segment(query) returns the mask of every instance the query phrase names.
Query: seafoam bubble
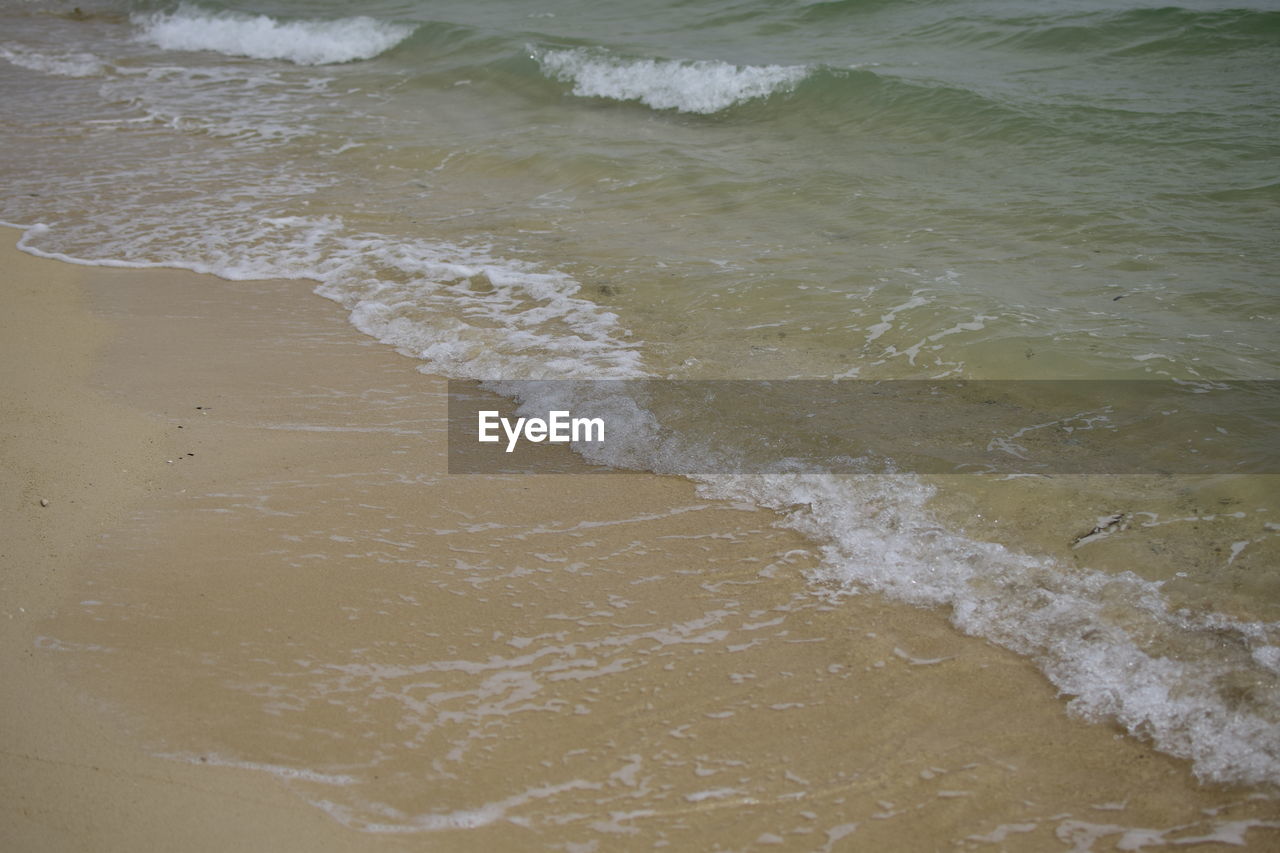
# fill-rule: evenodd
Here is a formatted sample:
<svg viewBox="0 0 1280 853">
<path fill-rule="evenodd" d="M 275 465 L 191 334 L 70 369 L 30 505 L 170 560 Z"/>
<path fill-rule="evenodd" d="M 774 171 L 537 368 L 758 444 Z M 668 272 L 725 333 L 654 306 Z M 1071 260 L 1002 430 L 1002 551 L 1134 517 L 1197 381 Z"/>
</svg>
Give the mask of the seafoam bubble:
<svg viewBox="0 0 1280 853">
<path fill-rule="evenodd" d="M 574 85 L 573 94 L 583 97 L 600 97 L 623 101 L 638 101 L 654 109 L 672 109 L 688 113 L 710 114 L 750 100 L 789 90 L 808 75 L 809 67 L 773 65 L 762 66 L 738 65 L 708 60 L 625 59 L 602 51 L 578 48 L 567 50 L 533 50 L 532 55 L 547 76 Z"/>
<path fill-rule="evenodd" d="M 262 15 L 207 11 L 188 4 L 181 4 L 175 12 L 134 16 L 134 22 L 141 27 L 140 39 L 168 50 L 208 51 L 260 59 L 281 59 L 302 65 L 315 65 L 341 63 L 373 58 L 410 37 L 416 26 L 390 23 L 363 16 L 331 20 L 307 20 L 284 22 Z"/>
</svg>

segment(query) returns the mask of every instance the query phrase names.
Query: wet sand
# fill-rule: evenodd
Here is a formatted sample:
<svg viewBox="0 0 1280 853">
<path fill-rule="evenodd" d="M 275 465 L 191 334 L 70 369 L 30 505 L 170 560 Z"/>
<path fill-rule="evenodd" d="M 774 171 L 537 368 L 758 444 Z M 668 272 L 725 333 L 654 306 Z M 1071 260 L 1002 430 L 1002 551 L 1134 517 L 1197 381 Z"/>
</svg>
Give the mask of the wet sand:
<svg viewBox="0 0 1280 853">
<path fill-rule="evenodd" d="M 944 613 L 910 609 L 873 596 L 825 597 L 805 576 L 818 559 L 807 543 L 761 510 L 705 500 L 684 480 L 642 475 L 451 476 L 445 473 L 445 383 L 351 329 L 337 309 L 296 282 L 225 282 L 177 271 L 104 270 L 32 259 L 4 249 L 4 512 L 10 526 L 3 552 L 5 672 L 1 839 L 7 849 L 654 849 L 1132 849 L 1140 842 L 1242 841 L 1261 850 L 1276 841 L 1280 817 L 1270 791 L 1199 785 L 1187 766 L 1106 725 L 1076 721 L 1031 663 L 952 629 Z"/>
</svg>

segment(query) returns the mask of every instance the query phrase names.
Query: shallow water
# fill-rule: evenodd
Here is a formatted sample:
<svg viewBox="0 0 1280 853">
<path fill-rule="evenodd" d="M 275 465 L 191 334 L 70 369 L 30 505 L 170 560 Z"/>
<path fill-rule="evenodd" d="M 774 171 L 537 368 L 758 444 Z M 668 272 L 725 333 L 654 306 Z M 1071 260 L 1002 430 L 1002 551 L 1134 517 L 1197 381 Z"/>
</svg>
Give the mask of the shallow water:
<svg viewBox="0 0 1280 853">
<path fill-rule="evenodd" d="M 422 360 L 425 371 L 461 378 L 729 378 L 1272 379 L 1275 375 L 1277 150 L 1279 11 L 1273 5 L 1060 3 L 1052 12 L 1024 2 L 652 3 L 641 16 L 634 3 L 369 3 L 352 19 L 348 7 L 325 2 L 233 4 L 81 3 L 79 16 L 51 3 L 4 2 L 0 42 L 4 196 L 0 219 L 25 226 L 27 250 L 84 262 L 182 266 L 231 278 L 310 278 L 366 332 Z M 971 477 L 863 479 L 813 477 L 702 478 L 706 492 L 775 508 L 823 554 L 814 578 L 954 611 L 957 626 L 1033 657 L 1082 714 L 1118 721 L 1184 758 L 1207 780 L 1280 781 L 1275 483 L 1268 477 L 993 482 Z M 627 464 L 680 471 L 680 455 L 641 444 Z M 694 447 L 722 440 L 714 419 L 681 433 Z"/>
</svg>

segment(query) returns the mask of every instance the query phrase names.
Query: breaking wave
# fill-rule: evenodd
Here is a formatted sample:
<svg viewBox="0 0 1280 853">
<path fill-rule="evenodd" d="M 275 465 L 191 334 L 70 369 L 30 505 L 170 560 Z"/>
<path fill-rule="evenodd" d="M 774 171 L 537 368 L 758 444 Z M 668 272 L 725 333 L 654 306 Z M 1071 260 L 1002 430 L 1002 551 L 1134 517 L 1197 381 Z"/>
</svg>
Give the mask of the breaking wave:
<svg viewBox="0 0 1280 853">
<path fill-rule="evenodd" d="M 364 16 L 323 21 L 314 20 L 280 21 L 267 16 L 208 11 L 184 3 L 176 11 L 135 17 L 134 22 L 140 26 L 142 40 L 168 50 L 207 51 L 259 59 L 281 59 L 301 65 L 322 65 L 370 59 L 392 48 L 413 34 L 415 26 L 383 22 Z"/>
<path fill-rule="evenodd" d="M 575 49 L 564 50 L 546 49 L 533 51 L 533 58 L 549 78 L 573 84 L 573 94 L 582 97 L 598 97 L 621 101 L 637 101 L 656 110 L 673 109 L 684 113 L 712 114 L 744 102 L 790 90 L 811 72 L 807 66 L 768 65 L 764 66 L 738 65 L 709 60 L 625 59 L 600 50 Z"/>
</svg>

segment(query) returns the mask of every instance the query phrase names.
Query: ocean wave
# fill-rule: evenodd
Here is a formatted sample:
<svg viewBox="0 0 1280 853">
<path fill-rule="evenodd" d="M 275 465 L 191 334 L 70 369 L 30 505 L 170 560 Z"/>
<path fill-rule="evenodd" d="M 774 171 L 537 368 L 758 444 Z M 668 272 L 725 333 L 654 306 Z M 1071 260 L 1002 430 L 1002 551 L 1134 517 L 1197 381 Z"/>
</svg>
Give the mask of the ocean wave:
<svg viewBox="0 0 1280 853">
<path fill-rule="evenodd" d="M 1064 133 L 1087 134 L 1091 128 L 1079 126 L 1075 112 L 1048 108 L 1032 111 L 961 86 L 913 80 L 863 66 L 792 65 L 742 66 L 717 61 L 625 59 L 596 48 L 530 49 L 542 78 L 572 84 L 573 96 L 639 102 L 653 109 L 708 115 L 733 109 L 735 116 L 753 121 L 798 120 L 834 129 L 873 128 L 874 132 L 912 139 L 997 138 L 1018 142 L 1055 141 Z M 771 97 L 785 92 L 786 98 Z"/>
<path fill-rule="evenodd" d="M 629 392 L 626 383 L 490 382 L 485 387 L 520 401 L 519 415 L 531 416 L 562 408 L 610 423 L 609 445 L 580 444 L 574 448 L 591 463 L 684 476 L 694 480 L 705 497 L 752 504 L 779 512 L 781 523 L 820 545 L 821 564 L 812 576 L 821 588 L 844 594 L 874 592 L 914 606 L 949 609 L 955 627 L 1032 659 L 1068 700 L 1069 711 L 1091 722 L 1115 722 L 1162 751 L 1191 761 L 1195 773 L 1206 782 L 1260 784 L 1280 782 L 1280 623 L 1238 620 L 1220 613 L 1174 607 L 1159 583 L 1128 571 L 1115 573 L 1062 564 L 948 529 L 928 507 L 937 489 L 916 475 L 888 474 L 848 477 L 819 472 L 702 475 L 710 468 L 741 470 L 741 448 L 727 447 L 714 436 L 671 430 L 651 394 Z"/>
<path fill-rule="evenodd" d="M 1168 752 L 1188 757 L 1206 780 L 1280 782 L 1280 747 L 1274 705 L 1257 709 L 1227 688 L 1232 672 L 1275 684 L 1280 627 L 1173 613 L 1156 585 L 1133 575 L 1112 575 L 1056 565 L 945 529 L 926 511 L 928 488 L 912 478 L 852 479 L 799 475 L 769 478 L 728 478 L 703 483 L 709 494 L 770 506 L 824 548 L 821 577 L 848 590 L 872 590 L 923 606 L 951 608 L 958 627 L 1034 658 L 1082 716 L 1114 719 Z M 433 372 L 462 377 L 625 377 L 643 374 L 643 345 L 627 336 L 618 317 L 580 294 L 577 282 L 567 274 L 492 255 L 488 250 L 352 230 L 338 217 L 245 217 L 232 195 L 218 212 L 185 201 L 173 208 L 149 200 L 147 218 L 119 209 L 64 243 L 61 228 L 30 227 L 22 242 L 28 252 L 74 261 L 91 253 L 105 266 L 181 266 L 234 278 L 312 277 L 323 295 L 344 305 L 359 329 L 419 359 Z M 577 96 L 639 102 L 653 109 L 708 115 L 745 104 L 747 111 L 800 110 L 829 123 L 871 122 L 883 133 L 1042 139 L 1051 127 L 1017 108 L 959 86 L 928 85 L 883 74 L 809 66 L 741 66 L 715 61 L 627 59 L 596 49 L 547 49 L 534 52 L 541 76 L 570 85 Z M 319 64 L 369 58 L 399 44 L 415 30 L 364 18 L 284 23 L 262 16 L 211 12 L 186 5 L 169 14 L 137 19 L 145 38 L 162 47 Z M 637 437 L 627 458 L 602 461 L 675 473 L 681 467 L 669 442 L 655 455 L 650 414 L 635 409 Z M 235 102 L 257 105 L 236 110 L 227 132 L 267 135 L 295 114 L 235 89 Z M 153 93 L 137 103 L 153 121 L 209 132 L 215 119 L 183 117 L 192 87 L 179 87 L 161 103 Z M 54 74 L 100 73 L 79 54 L 52 57 L 28 52 L 20 58 Z M 307 188 L 281 176 L 280 199 L 300 196 Z M 701 445 L 685 453 L 706 471 Z M 441 24 L 438 42 L 458 44 Z M 533 65 L 521 59 L 521 73 L 533 74 Z M 425 27 L 415 37 L 436 39 Z"/>
<path fill-rule="evenodd" d="M 1274 699 L 1280 686 L 1272 665 L 1280 624 L 1238 621 L 1218 613 L 1196 613 L 1172 607 L 1159 582 L 1146 580 L 1131 572 L 1113 573 L 1067 566 L 945 529 L 925 507 L 935 490 L 914 476 L 846 478 L 817 474 L 724 477 L 711 480 L 707 494 L 751 501 L 784 514 L 783 524 L 823 544 L 823 561 L 814 578 L 848 592 L 871 591 L 917 606 L 949 608 L 954 626 L 1032 659 L 1066 698 L 1072 714 L 1092 722 L 1113 721 L 1164 752 L 1190 760 L 1197 777 L 1213 783 L 1280 783 L 1280 731 Z M 1231 686 L 1243 677 L 1255 687 L 1243 695 Z"/>
<path fill-rule="evenodd" d="M 1199 56 L 1220 53 L 1234 55 L 1250 49 L 1273 49 L 1280 26 L 1280 11 L 1243 9 L 1199 10 L 1172 6 L 1156 8 L 1141 8 L 1041 14 L 1010 19 L 984 15 L 942 17 L 912 33 L 919 40 L 987 49 L 996 48 L 1044 53 L 1090 53 L 1106 56 Z"/>
<path fill-rule="evenodd" d="M 23 68 L 57 76 L 79 78 L 101 75 L 105 70 L 105 65 L 98 57 L 87 53 L 66 53 L 55 55 L 46 54 L 18 46 L 9 45 L 0 48 L 0 57 L 12 64 Z"/>
<path fill-rule="evenodd" d="M 672 109 L 684 113 L 712 114 L 741 103 L 790 90 L 810 73 L 809 67 L 773 65 L 762 66 L 738 65 L 709 60 L 625 59 L 597 49 L 535 49 L 532 56 L 549 78 L 573 84 L 573 94 L 582 97 L 598 97 L 621 101 L 637 101 L 656 110 Z"/>
<path fill-rule="evenodd" d="M 134 22 L 141 27 L 140 37 L 145 41 L 168 50 L 207 51 L 259 59 L 281 59 L 301 65 L 324 65 L 370 59 L 392 48 L 413 34 L 415 26 L 383 22 L 365 16 L 330 20 L 281 21 L 262 15 L 209 11 L 183 3 L 175 12 L 135 16 Z"/>
</svg>

